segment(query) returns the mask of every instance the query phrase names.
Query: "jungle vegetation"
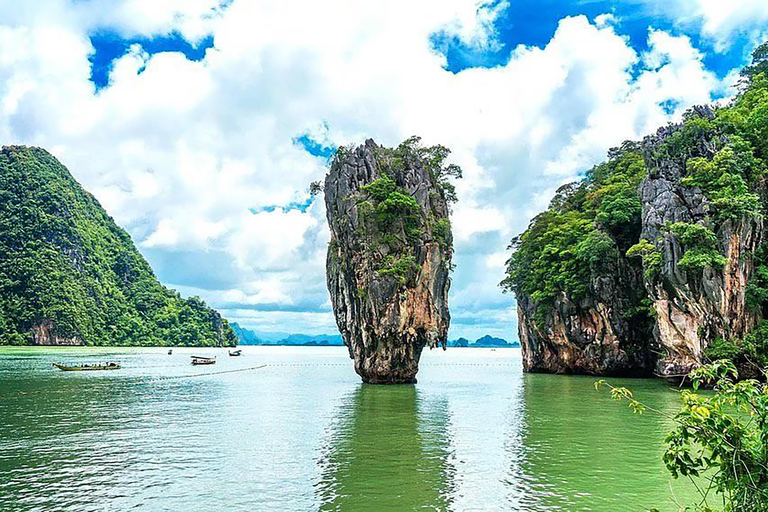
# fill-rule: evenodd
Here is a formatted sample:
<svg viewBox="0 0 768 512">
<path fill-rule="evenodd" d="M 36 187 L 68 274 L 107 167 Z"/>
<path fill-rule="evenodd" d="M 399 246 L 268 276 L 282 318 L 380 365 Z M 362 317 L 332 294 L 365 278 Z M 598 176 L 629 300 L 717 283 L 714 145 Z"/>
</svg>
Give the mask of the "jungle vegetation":
<svg viewBox="0 0 768 512">
<path fill-rule="evenodd" d="M 411 137 L 394 148 L 378 147 L 375 152 L 376 162 L 381 174 L 377 179 L 363 186 L 355 199 L 360 219 L 361 239 L 365 241 L 367 250 L 372 254 L 376 272 L 381 276 L 394 277 L 402 287 L 415 277 L 418 266 L 413 248 L 421 242 L 435 241 L 445 250 L 451 250 L 453 241 L 450 220 L 444 216 L 445 207 L 457 201 L 454 185 L 450 182 L 450 178 L 461 178 L 462 172 L 460 166 L 445 163 L 450 153 L 449 149 L 441 145 L 423 146 L 419 137 Z M 400 183 L 402 173 L 417 167 L 427 169 L 433 188 L 425 208 Z M 340 147 L 336 158 L 343 158 L 345 149 Z"/>
<path fill-rule="evenodd" d="M 652 281 L 658 276 L 663 259 L 658 241 L 641 238 L 641 205 L 637 188 L 655 162 L 667 160 L 679 163 L 685 171 L 681 184 L 700 189 L 709 201 L 709 214 L 704 221 L 697 223 L 669 223 L 662 229 L 675 237 L 684 251 L 676 263 L 679 269 L 693 276 L 707 268 L 722 269 L 726 261 L 717 233 L 724 223 L 765 216 L 766 199 L 757 192 L 765 189 L 766 171 L 768 167 L 768 42 L 754 52 L 752 65 L 744 69 L 739 92 L 728 104 L 712 109 L 713 117 L 701 115 L 694 109 L 685 114 L 681 127 L 657 146 L 645 147 L 642 142 L 628 141 L 608 152 L 608 159 L 585 173 L 581 181 L 563 186 L 556 193 L 548 209 L 535 217 L 525 232 L 511 240 L 506 276 L 501 285 L 504 289 L 529 298 L 536 305 L 538 317 L 542 317 L 560 294 L 564 293 L 574 302 L 590 297 L 590 280 L 609 271 L 611 262 L 620 257 L 641 263 L 646 281 Z M 750 307 L 768 313 L 768 247 L 754 255 L 756 267 L 748 292 Z M 712 144 L 715 156 L 711 159 L 696 157 L 696 145 L 704 140 Z M 743 340 L 720 341 L 720 349 L 725 344 L 739 345 Z"/>
<path fill-rule="evenodd" d="M 235 345 L 236 337 L 226 320 L 197 297 L 185 298 L 159 283 L 151 268 L 134 246 L 129 235 L 114 222 L 96 200 L 77 183 L 66 168 L 44 149 L 13 146 L 0 150 L 0 344 L 20 345 L 33 343 L 33 328 L 46 327 L 59 338 L 89 345 Z"/>
</svg>

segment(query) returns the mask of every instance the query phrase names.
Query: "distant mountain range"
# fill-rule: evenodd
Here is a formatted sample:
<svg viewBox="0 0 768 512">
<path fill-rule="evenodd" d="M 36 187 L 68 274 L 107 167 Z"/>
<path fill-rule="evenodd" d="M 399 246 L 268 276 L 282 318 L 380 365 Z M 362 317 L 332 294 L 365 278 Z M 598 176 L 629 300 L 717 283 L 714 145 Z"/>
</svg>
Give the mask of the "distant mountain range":
<svg viewBox="0 0 768 512">
<path fill-rule="evenodd" d="M 231 326 L 238 338 L 240 345 L 277 345 L 300 346 L 342 346 L 343 342 L 340 334 L 334 335 L 315 335 L 295 334 L 279 332 L 257 332 L 241 327 L 236 323 L 232 323 Z"/>
<path fill-rule="evenodd" d="M 448 347 L 458 348 L 462 347 L 477 348 L 516 348 L 520 347 L 519 341 L 507 342 L 506 340 L 488 335 L 486 335 L 471 343 L 468 339 L 462 337 L 448 342 Z"/>
<path fill-rule="evenodd" d="M 341 335 L 315 335 L 295 334 L 280 332 L 257 332 L 240 326 L 236 323 L 232 323 L 231 326 L 238 338 L 240 345 L 270 345 L 293 346 L 343 346 L 343 341 Z M 516 341 L 510 343 L 503 339 L 486 335 L 471 343 L 467 338 L 459 338 L 448 342 L 448 347 L 456 348 L 460 347 L 483 348 L 509 348 L 520 347 L 520 344 Z"/>
</svg>

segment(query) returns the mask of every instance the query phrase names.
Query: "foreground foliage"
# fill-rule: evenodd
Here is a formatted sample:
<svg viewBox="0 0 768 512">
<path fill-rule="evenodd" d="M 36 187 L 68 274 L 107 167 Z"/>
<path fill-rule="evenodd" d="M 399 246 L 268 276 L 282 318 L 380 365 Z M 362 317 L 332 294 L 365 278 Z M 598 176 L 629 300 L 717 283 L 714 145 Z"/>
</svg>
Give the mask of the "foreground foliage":
<svg viewBox="0 0 768 512">
<path fill-rule="evenodd" d="M 663 457 L 666 467 L 675 478 L 689 477 L 699 491 L 700 499 L 685 509 L 707 511 L 716 506 L 725 511 L 759 512 L 768 510 L 768 386 L 756 380 L 738 380 L 739 376 L 734 364 L 728 360 L 720 360 L 695 370 L 691 375 L 693 390 L 681 391 L 682 409 L 674 418 L 675 426 L 666 439 L 666 450 Z M 630 407 L 638 414 L 648 410 L 660 414 L 664 414 L 639 402 L 627 388 L 611 386 L 603 380 L 596 383 L 596 389 L 603 385 L 609 386 L 613 399 L 628 401 Z M 714 385 L 713 393 L 701 394 L 697 390 L 705 384 Z"/>
<path fill-rule="evenodd" d="M 128 234 L 114 223 L 92 195 L 82 189 L 65 168 L 50 154 L 39 148 L 9 147 L 0 151 L 0 344 L 28 344 L 33 342 L 32 328 L 49 330 L 59 339 L 96 345 L 235 345 L 236 337 L 225 320 L 197 297 L 184 299 L 158 282 L 152 270 L 134 246 Z"/>
</svg>

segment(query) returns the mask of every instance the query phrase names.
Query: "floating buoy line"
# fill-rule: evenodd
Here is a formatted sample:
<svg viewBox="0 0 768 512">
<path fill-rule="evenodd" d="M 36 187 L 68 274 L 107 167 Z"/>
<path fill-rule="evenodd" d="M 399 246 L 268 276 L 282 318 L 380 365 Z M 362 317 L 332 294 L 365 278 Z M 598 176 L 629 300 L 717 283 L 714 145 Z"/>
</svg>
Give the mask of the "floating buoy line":
<svg viewBox="0 0 768 512">
<path fill-rule="evenodd" d="M 174 379 L 193 378 L 197 377 L 217 375 L 240 372 L 253 371 L 265 368 L 266 367 L 271 365 L 267 364 L 263 364 L 261 365 L 252 367 L 237 369 L 225 370 L 219 371 L 185 375 L 173 376 L 163 376 L 154 378 L 153 380 L 169 380 Z"/>
<path fill-rule="evenodd" d="M 154 378 L 153 380 L 166 380 L 190 378 L 219 375 L 233 373 L 259 370 L 268 367 L 332 367 L 350 366 L 346 363 L 267 363 L 261 365 L 245 368 L 218 371 L 184 375 L 172 376 L 162 376 Z M 494 363 L 448 363 L 444 364 L 431 365 L 434 366 L 445 366 L 482 367 L 506 367 L 517 366 L 512 364 Z"/>
</svg>

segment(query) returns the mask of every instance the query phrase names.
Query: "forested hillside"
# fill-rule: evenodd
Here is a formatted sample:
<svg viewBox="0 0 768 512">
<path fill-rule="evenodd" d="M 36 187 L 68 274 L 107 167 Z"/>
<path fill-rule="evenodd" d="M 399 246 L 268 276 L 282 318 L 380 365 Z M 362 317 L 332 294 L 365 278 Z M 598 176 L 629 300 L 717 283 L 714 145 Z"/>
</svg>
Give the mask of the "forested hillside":
<svg viewBox="0 0 768 512">
<path fill-rule="evenodd" d="M 117 226 L 92 195 L 85 191 L 56 159 L 43 149 L 14 146 L 0 150 L 0 344 L 164 345 L 234 345 L 237 339 L 226 321 L 197 297 L 186 299 L 159 283 L 148 264 L 136 249 L 127 233 Z"/>
</svg>

